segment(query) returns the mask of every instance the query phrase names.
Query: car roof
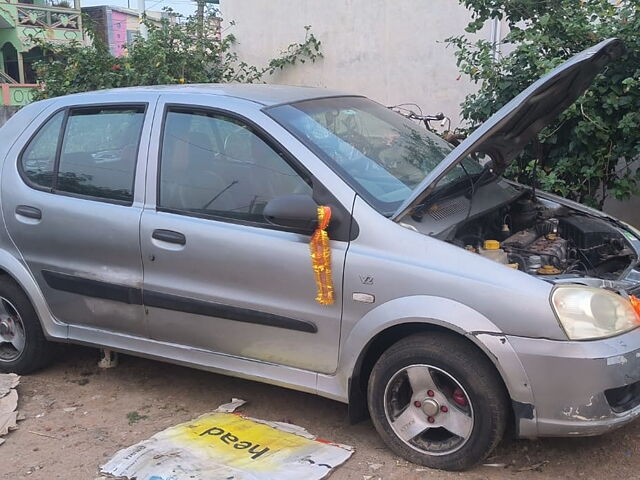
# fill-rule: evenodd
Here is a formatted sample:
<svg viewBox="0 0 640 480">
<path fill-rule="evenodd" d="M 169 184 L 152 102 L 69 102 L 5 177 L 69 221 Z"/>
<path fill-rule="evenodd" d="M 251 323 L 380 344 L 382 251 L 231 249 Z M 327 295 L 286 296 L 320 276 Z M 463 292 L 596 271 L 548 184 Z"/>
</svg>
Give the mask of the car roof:
<svg viewBox="0 0 640 480">
<path fill-rule="evenodd" d="M 264 106 L 278 105 L 313 99 L 340 96 L 354 96 L 347 93 L 323 88 L 282 85 L 265 84 L 194 84 L 131 87 L 89 92 L 78 95 L 121 93 L 133 93 L 137 92 L 166 94 L 183 93 L 197 95 L 215 95 L 239 98 L 257 103 Z"/>
</svg>

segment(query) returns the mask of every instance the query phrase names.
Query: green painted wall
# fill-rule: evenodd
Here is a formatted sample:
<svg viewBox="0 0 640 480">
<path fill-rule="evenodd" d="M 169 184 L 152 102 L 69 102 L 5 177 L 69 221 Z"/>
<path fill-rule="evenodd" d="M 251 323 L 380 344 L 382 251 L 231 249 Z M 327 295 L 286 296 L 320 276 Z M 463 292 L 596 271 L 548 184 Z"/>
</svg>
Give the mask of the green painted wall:
<svg viewBox="0 0 640 480">
<path fill-rule="evenodd" d="M 33 46 L 28 37 L 32 36 L 54 42 L 66 43 L 72 41 L 83 41 L 80 11 L 71 8 L 55 7 L 46 6 L 45 0 L 35 0 L 34 5 L 24 4 L 19 4 L 14 0 L 0 0 L 0 24 L 5 28 L 0 28 L 0 48 L 9 41 L 17 51 L 23 53 L 29 51 Z M 4 71 L 4 60 L 0 54 L 0 70 Z M 14 78 L 18 81 L 25 81 L 25 76 L 21 74 L 21 78 Z M 6 28 L 9 24 L 10 28 Z"/>
<path fill-rule="evenodd" d="M 19 51 L 28 51 L 31 47 L 28 40 L 30 35 L 56 42 L 82 41 L 80 10 L 55 7 L 9 3 L 4 0 L 0 0 L 0 16 L 15 28 L 0 29 L 0 46 L 10 40 Z M 37 24 L 21 25 L 18 20 L 19 16 L 19 10 L 33 16 L 33 18 L 45 23 L 47 27 Z M 35 3 L 45 4 L 44 0 Z M 57 25 L 51 29 L 51 25 Z"/>
</svg>

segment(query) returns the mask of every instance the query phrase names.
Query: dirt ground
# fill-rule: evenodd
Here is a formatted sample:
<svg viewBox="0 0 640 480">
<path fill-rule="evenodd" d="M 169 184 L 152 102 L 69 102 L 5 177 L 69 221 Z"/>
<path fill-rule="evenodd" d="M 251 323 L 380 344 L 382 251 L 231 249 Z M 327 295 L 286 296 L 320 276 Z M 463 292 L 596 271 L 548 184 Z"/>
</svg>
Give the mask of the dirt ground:
<svg viewBox="0 0 640 480">
<path fill-rule="evenodd" d="M 121 355 L 119 367 L 108 370 L 97 369 L 97 351 L 76 347 L 67 347 L 55 365 L 37 374 L 23 377 L 19 389 L 19 410 L 27 417 L 0 448 L 0 478 L 10 480 L 22 479 L 39 480 L 92 480 L 100 478 L 98 468 L 117 451 L 149 437 L 159 431 L 211 411 L 234 397 L 248 400 L 242 411 L 251 416 L 267 420 L 288 421 L 302 426 L 321 438 L 355 446 L 355 455 L 331 475 L 331 480 L 434 479 L 490 480 L 507 479 L 640 479 L 640 460 L 639 453 L 640 421 L 602 437 L 578 439 L 548 439 L 537 441 L 505 440 L 487 462 L 494 466 L 481 466 L 465 473 L 449 473 L 422 468 L 401 460 L 388 451 L 379 439 L 370 422 L 353 425 L 348 424 L 346 406 L 320 397 L 254 382 L 236 379 L 154 361 Z"/>
</svg>

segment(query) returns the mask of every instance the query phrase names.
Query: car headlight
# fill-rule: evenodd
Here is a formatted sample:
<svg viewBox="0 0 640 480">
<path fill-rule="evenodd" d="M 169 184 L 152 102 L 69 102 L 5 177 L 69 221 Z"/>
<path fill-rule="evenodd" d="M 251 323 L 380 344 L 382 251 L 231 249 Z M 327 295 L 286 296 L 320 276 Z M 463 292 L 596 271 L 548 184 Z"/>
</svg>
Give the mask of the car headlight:
<svg viewBox="0 0 640 480">
<path fill-rule="evenodd" d="M 613 292 L 603 289 L 583 286 L 563 285 L 555 288 L 552 293 L 551 303 L 558 318 L 569 339 L 574 340 L 583 340 L 609 337 L 626 332 L 640 325 L 640 317 L 631 304 L 627 299 Z"/>
</svg>

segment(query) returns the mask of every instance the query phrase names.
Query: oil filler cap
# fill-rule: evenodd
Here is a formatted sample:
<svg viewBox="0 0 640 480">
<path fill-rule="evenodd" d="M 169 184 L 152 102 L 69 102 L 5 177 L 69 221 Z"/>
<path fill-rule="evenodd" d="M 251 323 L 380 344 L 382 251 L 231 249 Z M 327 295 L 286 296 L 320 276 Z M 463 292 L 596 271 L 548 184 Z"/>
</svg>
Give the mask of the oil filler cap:
<svg viewBox="0 0 640 480">
<path fill-rule="evenodd" d="M 557 268 L 551 265 L 544 265 L 543 267 L 537 270 L 537 273 L 541 275 L 557 275 L 561 273 L 561 271 Z"/>
<path fill-rule="evenodd" d="M 484 245 L 484 249 L 487 250 L 496 250 L 500 249 L 500 242 L 496 240 L 485 240 Z"/>
</svg>

